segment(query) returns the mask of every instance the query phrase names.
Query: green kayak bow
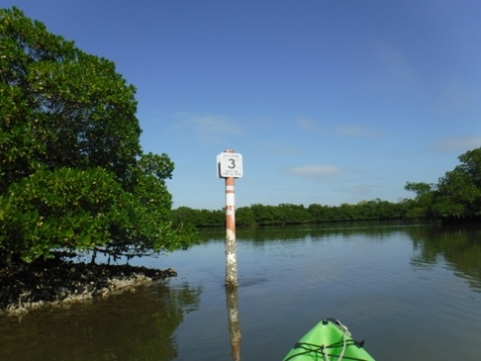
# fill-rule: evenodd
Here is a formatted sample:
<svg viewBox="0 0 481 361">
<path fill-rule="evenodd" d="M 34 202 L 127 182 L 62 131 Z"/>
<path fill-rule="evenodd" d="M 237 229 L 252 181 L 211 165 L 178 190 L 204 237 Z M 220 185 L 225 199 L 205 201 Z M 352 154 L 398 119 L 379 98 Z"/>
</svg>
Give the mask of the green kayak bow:
<svg viewBox="0 0 481 361">
<path fill-rule="evenodd" d="M 354 360 L 363 361 L 375 361 L 373 357 L 363 348 L 363 341 L 360 342 L 353 339 L 347 328 L 337 320 L 333 319 L 324 319 L 315 326 L 298 341 L 282 361 L 311 361 L 315 360 L 319 361 L 323 360 L 328 361 Z"/>
</svg>

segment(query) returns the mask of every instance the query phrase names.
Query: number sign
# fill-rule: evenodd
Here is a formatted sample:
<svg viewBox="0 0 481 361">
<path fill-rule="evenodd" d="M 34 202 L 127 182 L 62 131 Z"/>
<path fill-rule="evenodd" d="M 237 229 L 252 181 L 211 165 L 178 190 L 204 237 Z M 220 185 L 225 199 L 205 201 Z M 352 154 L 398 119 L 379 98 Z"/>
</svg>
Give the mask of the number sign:
<svg viewBox="0 0 481 361">
<path fill-rule="evenodd" d="M 217 156 L 217 161 L 218 177 L 227 178 L 232 177 L 236 178 L 240 178 L 243 176 L 243 172 L 242 155 L 238 153 L 231 153 L 223 152 Z"/>
</svg>

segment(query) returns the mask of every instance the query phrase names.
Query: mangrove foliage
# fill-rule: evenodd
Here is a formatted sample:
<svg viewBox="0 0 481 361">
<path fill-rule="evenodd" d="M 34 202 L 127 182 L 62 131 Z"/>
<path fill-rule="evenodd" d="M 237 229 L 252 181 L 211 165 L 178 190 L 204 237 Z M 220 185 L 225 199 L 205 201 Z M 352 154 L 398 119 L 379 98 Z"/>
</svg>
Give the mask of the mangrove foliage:
<svg viewBox="0 0 481 361">
<path fill-rule="evenodd" d="M 172 176 L 174 164 L 166 154 L 143 153 L 139 141 L 141 131 L 136 114 L 135 88 L 118 73 L 112 61 L 83 52 L 72 42 L 49 32 L 43 23 L 29 19 L 18 8 L 0 10 L 0 260 L 7 263 L 13 260 L 31 261 L 51 256 L 52 252 L 60 250 L 69 252 L 100 251 L 113 255 L 142 255 L 146 253 L 186 247 L 196 236 L 189 227 L 173 227 L 171 214 L 172 198 L 164 181 Z"/>
</svg>

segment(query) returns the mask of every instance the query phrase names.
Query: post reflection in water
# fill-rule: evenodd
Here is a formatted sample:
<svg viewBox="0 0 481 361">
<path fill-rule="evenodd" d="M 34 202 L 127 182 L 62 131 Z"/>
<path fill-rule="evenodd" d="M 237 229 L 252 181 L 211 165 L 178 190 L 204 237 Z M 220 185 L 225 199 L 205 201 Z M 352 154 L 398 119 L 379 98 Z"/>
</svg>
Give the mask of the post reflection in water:
<svg viewBox="0 0 481 361">
<path fill-rule="evenodd" d="M 239 318 L 238 300 L 238 296 L 237 287 L 226 287 L 226 295 L 228 318 L 228 325 L 230 337 L 232 356 L 233 361 L 240 361 L 241 335 L 241 330 Z"/>
</svg>

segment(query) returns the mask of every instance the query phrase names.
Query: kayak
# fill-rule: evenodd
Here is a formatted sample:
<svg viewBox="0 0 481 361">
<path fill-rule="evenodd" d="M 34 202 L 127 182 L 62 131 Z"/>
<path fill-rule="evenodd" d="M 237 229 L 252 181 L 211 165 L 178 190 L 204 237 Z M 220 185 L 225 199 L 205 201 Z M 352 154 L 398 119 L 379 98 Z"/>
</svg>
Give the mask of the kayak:
<svg viewBox="0 0 481 361">
<path fill-rule="evenodd" d="M 337 320 L 333 319 L 323 319 L 300 339 L 289 352 L 282 361 L 305 361 L 322 360 L 331 361 L 352 360 L 375 361 L 373 357 L 363 348 L 364 341 L 359 342 L 353 339 L 347 328 Z"/>
<path fill-rule="evenodd" d="M 300 339 L 289 352 L 282 361 L 305 361 L 322 360 L 331 361 L 352 360 L 375 361 L 373 357 L 363 348 L 364 341 L 357 341 L 353 339 L 348 329 L 340 321 L 333 319 L 323 319 Z"/>
</svg>

